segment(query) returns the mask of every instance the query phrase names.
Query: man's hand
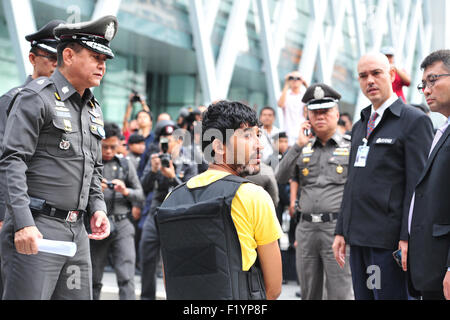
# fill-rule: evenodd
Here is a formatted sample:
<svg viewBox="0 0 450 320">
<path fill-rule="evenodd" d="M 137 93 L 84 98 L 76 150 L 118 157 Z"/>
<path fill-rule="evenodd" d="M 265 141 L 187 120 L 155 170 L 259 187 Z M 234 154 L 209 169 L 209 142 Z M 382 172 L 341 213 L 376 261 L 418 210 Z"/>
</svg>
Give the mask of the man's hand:
<svg viewBox="0 0 450 320">
<path fill-rule="evenodd" d="M 131 213 L 134 220 L 136 221 L 140 219 L 141 215 L 141 208 L 139 207 L 133 206 L 132 209 Z"/>
<path fill-rule="evenodd" d="M 21 229 L 15 232 L 14 239 L 15 246 L 18 253 L 23 254 L 29 255 L 38 253 L 37 239 L 42 239 L 43 235 L 39 231 L 36 226 L 29 226 Z"/>
<path fill-rule="evenodd" d="M 115 179 L 111 181 L 114 185 L 114 191 L 118 192 L 124 195 L 124 196 L 128 196 L 129 195 L 129 191 L 125 184 L 122 180 L 116 179 Z"/>
<path fill-rule="evenodd" d="M 444 278 L 443 285 L 443 289 L 444 295 L 446 299 L 446 300 L 450 300 L 450 271 L 447 271 L 445 276 Z"/>
<path fill-rule="evenodd" d="M 346 250 L 346 243 L 344 237 L 340 235 L 336 235 L 335 238 L 334 242 L 332 246 L 333 251 L 335 259 L 341 268 L 343 269 L 345 264 Z"/>
<path fill-rule="evenodd" d="M 407 263 L 408 245 L 408 241 L 400 240 L 399 242 L 398 249 L 402 250 L 401 251 L 402 263 L 402 267 L 403 271 L 407 272 Z"/>
<path fill-rule="evenodd" d="M 161 161 L 158 153 L 157 155 L 156 153 L 151 155 L 151 164 L 152 172 L 156 173 L 157 172 L 161 169 Z"/>
<path fill-rule="evenodd" d="M 296 205 L 295 201 L 291 202 L 293 201 L 290 202 L 289 210 L 289 214 L 291 218 L 293 218 L 296 211 Z"/>
<path fill-rule="evenodd" d="M 88 234 L 89 239 L 96 240 L 100 240 L 104 239 L 108 237 L 110 233 L 110 226 L 109 221 L 105 212 L 101 211 L 96 211 L 92 217 L 91 216 L 90 224 L 92 232 L 91 234 Z"/>
<path fill-rule="evenodd" d="M 102 191 L 103 193 L 104 191 L 104 190 L 108 188 L 107 185 L 107 180 L 105 179 L 103 179 L 101 183 Z"/>
<path fill-rule="evenodd" d="M 170 179 L 174 179 L 176 176 L 175 172 L 175 168 L 174 168 L 172 160 L 170 160 L 170 166 L 168 168 L 166 167 L 161 166 L 161 172 L 166 178 Z"/>
<path fill-rule="evenodd" d="M 311 130 L 311 125 L 310 121 L 307 120 L 301 125 L 299 134 L 297 140 L 297 145 L 300 147 L 304 147 L 309 141 L 313 136 L 311 132 L 310 133 L 307 137 L 304 133 L 305 130 Z"/>
</svg>

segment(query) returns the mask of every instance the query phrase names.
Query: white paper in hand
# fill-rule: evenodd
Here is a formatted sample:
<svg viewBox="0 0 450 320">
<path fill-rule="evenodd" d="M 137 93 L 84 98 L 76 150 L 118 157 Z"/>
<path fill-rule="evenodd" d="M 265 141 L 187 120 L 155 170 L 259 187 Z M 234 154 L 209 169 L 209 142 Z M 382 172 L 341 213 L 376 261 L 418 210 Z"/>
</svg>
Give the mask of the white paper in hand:
<svg viewBox="0 0 450 320">
<path fill-rule="evenodd" d="M 72 257 L 75 255 L 77 248 L 76 243 L 72 242 L 64 241 L 60 241 L 44 239 L 37 239 L 38 241 L 38 249 L 40 252 L 44 252 L 54 254 L 62 255 Z"/>
</svg>

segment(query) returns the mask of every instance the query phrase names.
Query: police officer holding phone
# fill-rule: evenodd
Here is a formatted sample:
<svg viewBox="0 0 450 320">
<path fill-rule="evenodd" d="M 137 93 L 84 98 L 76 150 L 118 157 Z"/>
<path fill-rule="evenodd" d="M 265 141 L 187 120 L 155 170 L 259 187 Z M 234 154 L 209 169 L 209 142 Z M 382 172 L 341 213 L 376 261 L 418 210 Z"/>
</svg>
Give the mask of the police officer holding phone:
<svg viewBox="0 0 450 320">
<path fill-rule="evenodd" d="M 108 237 L 110 230 L 101 184 L 103 167 L 102 163 L 101 142 L 105 135 L 101 108 L 89 88 L 99 86 L 105 72 L 106 60 L 115 57 L 109 46 L 117 31 L 117 18 L 107 15 L 95 21 L 73 24 L 61 24 L 53 30 L 60 43 L 57 48 L 58 66 L 50 78 L 42 77 L 30 82 L 18 95 L 9 115 L 4 137 L 4 151 L 0 160 L 0 167 L 7 189 L 7 211 L 4 226 L 0 234 L 2 250 L 2 267 L 4 274 L 4 299 L 48 300 L 53 299 L 92 299 L 92 271 L 89 244 L 89 239 L 100 240 Z M 41 238 L 74 242 L 78 245 L 76 253 L 72 258 L 38 251 L 38 243 Z M 83 222 L 85 217 L 90 228 L 88 236 Z"/>
<path fill-rule="evenodd" d="M 280 163 L 276 171 L 276 178 L 279 183 L 287 183 L 291 178 L 291 194 L 296 195 L 300 187 L 301 193 L 298 201 L 301 214 L 296 230 L 297 251 L 296 256 L 297 271 L 302 291 L 302 298 L 306 300 L 320 300 L 324 298 L 323 291 L 324 278 L 326 275 L 326 297 L 331 300 L 353 299 L 350 267 L 340 269 L 334 258 L 332 247 L 338 212 L 341 204 L 347 173 L 350 150 L 350 141 L 341 135 L 337 129 L 337 124 L 339 117 L 338 102 L 341 96 L 332 88 L 325 84 L 319 83 L 309 87 L 305 93 L 303 100 L 308 109 L 308 120 L 303 123 L 297 139 L 297 143 L 291 148 Z"/>
</svg>

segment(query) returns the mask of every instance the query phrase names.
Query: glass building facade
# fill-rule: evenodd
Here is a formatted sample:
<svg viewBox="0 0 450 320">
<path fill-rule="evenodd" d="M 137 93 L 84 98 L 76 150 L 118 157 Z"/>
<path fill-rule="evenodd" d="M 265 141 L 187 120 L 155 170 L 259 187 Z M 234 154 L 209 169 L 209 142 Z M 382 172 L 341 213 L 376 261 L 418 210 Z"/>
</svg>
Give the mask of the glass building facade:
<svg viewBox="0 0 450 320">
<path fill-rule="evenodd" d="M 415 93 L 415 86 L 421 71 L 417 69 L 422 58 L 432 50 L 439 49 L 426 34 L 441 26 L 433 26 L 433 15 L 441 10 L 431 9 L 429 0 L 249 0 L 249 7 L 243 27 L 232 40 L 238 45 L 238 53 L 233 68 L 226 96 L 215 97 L 244 101 L 258 109 L 267 105 L 276 106 L 269 93 L 270 89 L 277 96 L 284 84 L 284 75 L 293 70 L 304 71 L 309 84 L 320 81 L 329 83 L 342 94 L 341 109 L 354 115 L 363 104 L 356 75 L 356 63 L 361 53 L 384 46 L 394 46 L 400 58 L 399 64 L 411 74 L 413 82 L 406 95 L 410 102 L 422 102 L 422 98 Z M 210 103 L 205 97 L 198 61 L 199 50 L 194 43 L 195 34 L 190 15 L 194 1 L 204 9 L 204 21 L 210 21 L 207 42 L 215 62 L 219 59 L 226 36 L 236 8 L 247 1 L 228 0 L 114 0 L 118 5 L 117 17 L 119 22 L 119 30 L 111 45 L 117 58 L 107 61 L 107 71 L 101 86 L 94 89 L 94 94 L 101 103 L 106 120 L 121 124 L 129 94 L 134 89 L 145 96 L 154 116 L 162 112 L 167 112 L 176 118 L 181 107 L 194 106 Z M 31 6 L 37 29 L 52 19 L 60 19 L 70 22 L 91 20 L 99 1 L 91 0 L 19 0 Z M 17 55 L 14 50 L 14 39 L 7 23 L 10 13 L 3 4 L 0 8 L 0 94 L 21 83 L 24 78 L 17 67 Z M 268 8 L 272 42 L 269 47 L 275 60 L 267 61 L 263 55 L 261 8 L 261 2 Z M 268 64 L 274 64 L 276 72 L 275 87 L 268 87 L 267 72 Z M 443 0 L 437 3 L 448 11 L 448 4 Z M 413 24 L 418 24 L 417 31 Z"/>
</svg>

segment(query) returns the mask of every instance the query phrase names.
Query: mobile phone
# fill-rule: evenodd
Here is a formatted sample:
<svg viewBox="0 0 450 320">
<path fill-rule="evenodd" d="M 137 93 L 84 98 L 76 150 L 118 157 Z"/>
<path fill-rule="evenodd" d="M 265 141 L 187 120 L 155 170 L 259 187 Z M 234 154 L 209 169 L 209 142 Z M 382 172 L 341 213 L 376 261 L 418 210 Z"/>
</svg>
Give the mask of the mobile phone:
<svg viewBox="0 0 450 320">
<path fill-rule="evenodd" d="M 315 133 L 313 129 L 312 130 L 312 126 L 310 129 L 306 129 L 304 130 L 304 134 L 306 137 L 310 137 L 309 136 L 311 133 L 314 137 L 315 135 Z M 306 120 L 310 121 L 309 120 L 309 117 L 308 115 Z"/>
<path fill-rule="evenodd" d="M 397 250 L 392 253 L 393 255 L 393 257 L 396 262 L 399 266 L 400 267 L 402 268 L 402 258 L 401 249 L 399 249 Z"/>
</svg>

